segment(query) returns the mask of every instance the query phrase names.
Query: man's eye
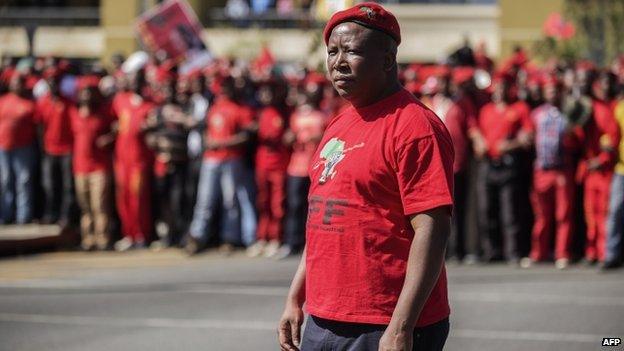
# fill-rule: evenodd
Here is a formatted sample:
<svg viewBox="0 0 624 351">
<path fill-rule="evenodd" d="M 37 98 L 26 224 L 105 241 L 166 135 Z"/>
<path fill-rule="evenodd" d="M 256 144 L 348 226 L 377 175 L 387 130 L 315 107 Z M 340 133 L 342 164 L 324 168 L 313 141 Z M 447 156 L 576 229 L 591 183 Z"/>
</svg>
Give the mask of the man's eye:
<svg viewBox="0 0 624 351">
<path fill-rule="evenodd" d="M 336 50 L 330 50 L 327 52 L 329 56 L 332 56 L 336 54 Z"/>
</svg>

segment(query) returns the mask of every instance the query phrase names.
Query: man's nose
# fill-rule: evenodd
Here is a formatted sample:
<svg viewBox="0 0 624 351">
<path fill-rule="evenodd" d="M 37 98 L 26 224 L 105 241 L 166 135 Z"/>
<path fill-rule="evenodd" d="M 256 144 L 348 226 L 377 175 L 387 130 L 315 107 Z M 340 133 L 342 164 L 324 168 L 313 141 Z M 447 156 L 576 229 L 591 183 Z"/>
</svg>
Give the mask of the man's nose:
<svg viewBox="0 0 624 351">
<path fill-rule="evenodd" d="M 336 60 L 334 65 L 334 69 L 335 69 L 342 72 L 346 71 L 349 68 L 345 53 L 343 51 L 339 51 L 337 55 Z"/>
</svg>

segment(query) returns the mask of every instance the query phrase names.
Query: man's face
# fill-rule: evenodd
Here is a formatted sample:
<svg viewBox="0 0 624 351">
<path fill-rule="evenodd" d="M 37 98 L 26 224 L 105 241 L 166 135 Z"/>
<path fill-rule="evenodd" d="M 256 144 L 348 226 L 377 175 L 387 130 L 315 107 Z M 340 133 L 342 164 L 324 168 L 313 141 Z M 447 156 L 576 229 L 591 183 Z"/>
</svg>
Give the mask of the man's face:
<svg viewBox="0 0 624 351">
<path fill-rule="evenodd" d="M 20 75 L 14 75 L 10 81 L 10 86 L 9 84 L 10 91 L 17 95 L 23 95 L 25 92 L 25 80 L 24 76 Z"/>
<path fill-rule="evenodd" d="M 543 92 L 544 100 L 549 103 L 552 104 L 557 104 L 559 96 L 558 92 L 559 90 L 556 84 L 552 83 L 546 83 L 543 88 Z"/>
<path fill-rule="evenodd" d="M 352 22 L 345 22 L 335 27 L 330 36 L 327 46 L 327 66 L 333 86 L 341 96 L 356 106 L 363 106 L 372 103 L 381 90 L 385 79 L 385 68 L 386 53 L 383 41 L 379 38 L 382 34 Z"/>
</svg>

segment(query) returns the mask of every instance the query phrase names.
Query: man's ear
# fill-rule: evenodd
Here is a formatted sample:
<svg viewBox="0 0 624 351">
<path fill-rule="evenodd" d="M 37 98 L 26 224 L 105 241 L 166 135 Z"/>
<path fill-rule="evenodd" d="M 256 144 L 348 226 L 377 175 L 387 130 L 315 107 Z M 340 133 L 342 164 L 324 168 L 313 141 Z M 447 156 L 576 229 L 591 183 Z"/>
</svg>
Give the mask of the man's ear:
<svg viewBox="0 0 624 351">
<path fill-rule="evenodd" d="M 396 65 L 396 55 L 389 50 L 387 50 L 384 54 L 384 71 L 388 72 L 394 69 Z"/>
</svg>

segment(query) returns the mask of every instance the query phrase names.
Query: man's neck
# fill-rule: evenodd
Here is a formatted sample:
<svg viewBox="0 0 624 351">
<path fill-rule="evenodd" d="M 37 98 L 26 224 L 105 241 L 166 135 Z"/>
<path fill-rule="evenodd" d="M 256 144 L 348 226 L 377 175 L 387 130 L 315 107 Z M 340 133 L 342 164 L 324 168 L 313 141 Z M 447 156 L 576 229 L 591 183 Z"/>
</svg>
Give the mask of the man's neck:
<svg viewBox="0 0 624 351">
<path fill-rule="evenodd" d="M 401 84 L 396 80 L 388 84 L 384 84 L 385 88 L 374 98 L 368 99 L 369 100 L 364 102 L 351 103 L 356 108 L 360 108 L 368 106 L 376 103 L 392 95 L 401 90 Z"/>
</svg>

